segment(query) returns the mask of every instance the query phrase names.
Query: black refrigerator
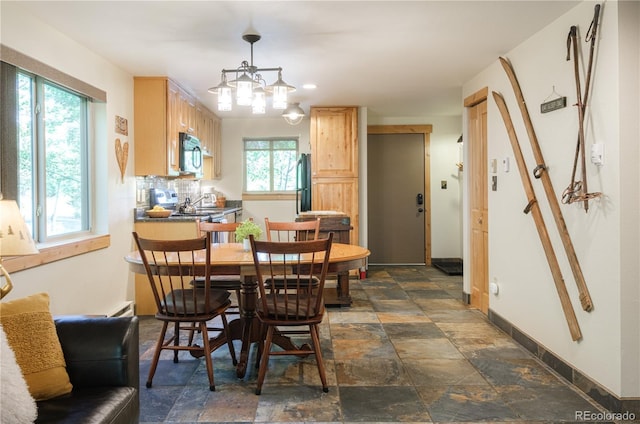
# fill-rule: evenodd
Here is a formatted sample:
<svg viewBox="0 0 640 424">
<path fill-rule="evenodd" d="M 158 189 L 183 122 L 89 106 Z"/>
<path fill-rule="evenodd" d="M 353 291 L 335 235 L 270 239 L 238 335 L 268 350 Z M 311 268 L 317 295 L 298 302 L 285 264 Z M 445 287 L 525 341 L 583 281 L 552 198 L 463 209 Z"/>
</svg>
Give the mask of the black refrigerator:
<svg viewBox="0 0 640 424">
<path fill-rule="evenodd" d="M 301 154 L 301 156 L 297 163 L 296 184 L 296 214 L 302 212 L 306 212 L 311 210 L 311 154 Z"/>
</svg>

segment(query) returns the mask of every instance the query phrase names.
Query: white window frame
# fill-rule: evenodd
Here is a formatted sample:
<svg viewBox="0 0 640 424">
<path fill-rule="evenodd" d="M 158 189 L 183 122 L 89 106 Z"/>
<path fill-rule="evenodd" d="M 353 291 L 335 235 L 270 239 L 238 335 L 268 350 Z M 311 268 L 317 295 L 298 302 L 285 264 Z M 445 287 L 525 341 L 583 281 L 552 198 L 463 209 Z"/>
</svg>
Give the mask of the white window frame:
<svg viewBox="0 0 640 424">
<path fill-rule="evenodd" d="M 32 155 L 31 184 L 31 195 L 29 201 L 33 207 L 28 219 L 32 224 L 32 236 L 37 243 L 49 243 L 89 235 L 92 229 L 92 201 L 89 188 L 93 186 L 92 181 L 91 157 L 92 153 L 90 140 L 92 115 L 91 101 L 87 96 L 64 87 L 53 81 L 22 69 L 17 69 L 16 78 L 25 77 L 31 80 L 32 94 L 31 109 L 31 149 Z M 78 176 L 80 187 L 77 193 L 80 197 L 80 228 L 76 230 L 54 233 L 47 221 L 47 191 L 46 186 L 47 176 L 46 151 L 47 141 L 44 126 L 44 98 L 45 86 L 68 92 L 80 99 L 81 115 L 78 124 L 80 128 L 79 136 L 81 141 L 80 152 L 80 172 Z"/>
<path fill-rule="evenodd" d="M 279 149 L 273 149 L 273 145 L 275 142 L 286 141 L 291 141 L 295 142 L 295 157 L 299 157 L 299 137 L 293 136 L 280 136 L 278 137 L 247 137 L 243 138 L 243 199 L 247 196 L 267 196 L 267 197 L 275 195 L 295 195 L 295 186 L 290 190 L 274 190 L 273 186 L 274 180 L 273 152 Z M 255 191 L 248 191 L 247 186 L 248 180 L 247 175 L 248 171 L 247 164 L 247 152 L 253 150 L 262 150 L 269 151 L 270 155 L 270 166 L 269 170 L 270 176 L 270 185 L 269 190 Z M 257 141 L 270 143 L 270 149 L 248 149 L 246 144 Z M 295 169 L 293 174 L 295 179 Z"/>
</svg>

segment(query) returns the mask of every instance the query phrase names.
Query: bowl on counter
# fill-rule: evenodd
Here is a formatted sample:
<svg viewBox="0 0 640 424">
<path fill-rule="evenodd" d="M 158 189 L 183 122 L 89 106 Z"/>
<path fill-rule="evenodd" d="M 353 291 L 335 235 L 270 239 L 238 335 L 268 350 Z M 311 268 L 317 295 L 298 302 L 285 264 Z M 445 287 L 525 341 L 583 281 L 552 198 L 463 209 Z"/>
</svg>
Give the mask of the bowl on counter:
<svg viewBox="0 0 640 424">
<path fill-rule="evenodd" d="M 152 218 L 166 218 L 170 216 L 173 212 L 172 210 L 147 210 L 146 212 L 147 216 L 151 217 Z"/>
</svg>

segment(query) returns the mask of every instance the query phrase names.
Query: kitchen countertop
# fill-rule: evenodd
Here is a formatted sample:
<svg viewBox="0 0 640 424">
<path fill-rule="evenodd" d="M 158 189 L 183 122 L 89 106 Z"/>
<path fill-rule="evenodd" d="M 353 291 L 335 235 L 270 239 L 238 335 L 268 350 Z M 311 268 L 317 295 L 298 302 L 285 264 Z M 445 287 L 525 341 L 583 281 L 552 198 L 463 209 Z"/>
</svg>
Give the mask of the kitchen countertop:
<svg viewBox="0 0 640 424">
<path fill-rule="evenodd" d="M 199 218 L 203 218 L 210 217 L 219 218 L 227 214 L 242 211 L 242 207 L 232 206 L 221 208 L 206 208 L 198 209 L 198 214 L 180 215 L 172 215 L 166 218 L 152 218 L 146 215 L 145 210 L 136 208 L 134 210 L 134 222 L 176 222 L 193 221 Z"/>
</svg>

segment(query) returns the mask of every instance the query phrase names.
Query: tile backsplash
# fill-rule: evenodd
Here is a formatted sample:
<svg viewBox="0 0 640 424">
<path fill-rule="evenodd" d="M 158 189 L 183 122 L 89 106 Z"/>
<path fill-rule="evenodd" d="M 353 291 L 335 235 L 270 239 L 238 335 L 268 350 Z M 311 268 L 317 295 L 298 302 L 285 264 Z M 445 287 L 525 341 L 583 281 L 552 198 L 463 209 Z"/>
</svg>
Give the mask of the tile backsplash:
<svg viewBox="0 0 640 424">
<path fill-rule="evenodd" d="M 203 191 L 219 195 L 213 187 L 202 184 L 200 180 L 178 179 L 170 179 L 162 177 L 150 176 L 143 177 L 139 175 L 136 179 L 136 208 L 141 209 L 149 208 L 150 204 L 149 189 L 156 188 L 174 190 L 178 196 L 178 204 L 183 203 L 187 197 L 194 200 L 201 196 Z"/>
</svg>

